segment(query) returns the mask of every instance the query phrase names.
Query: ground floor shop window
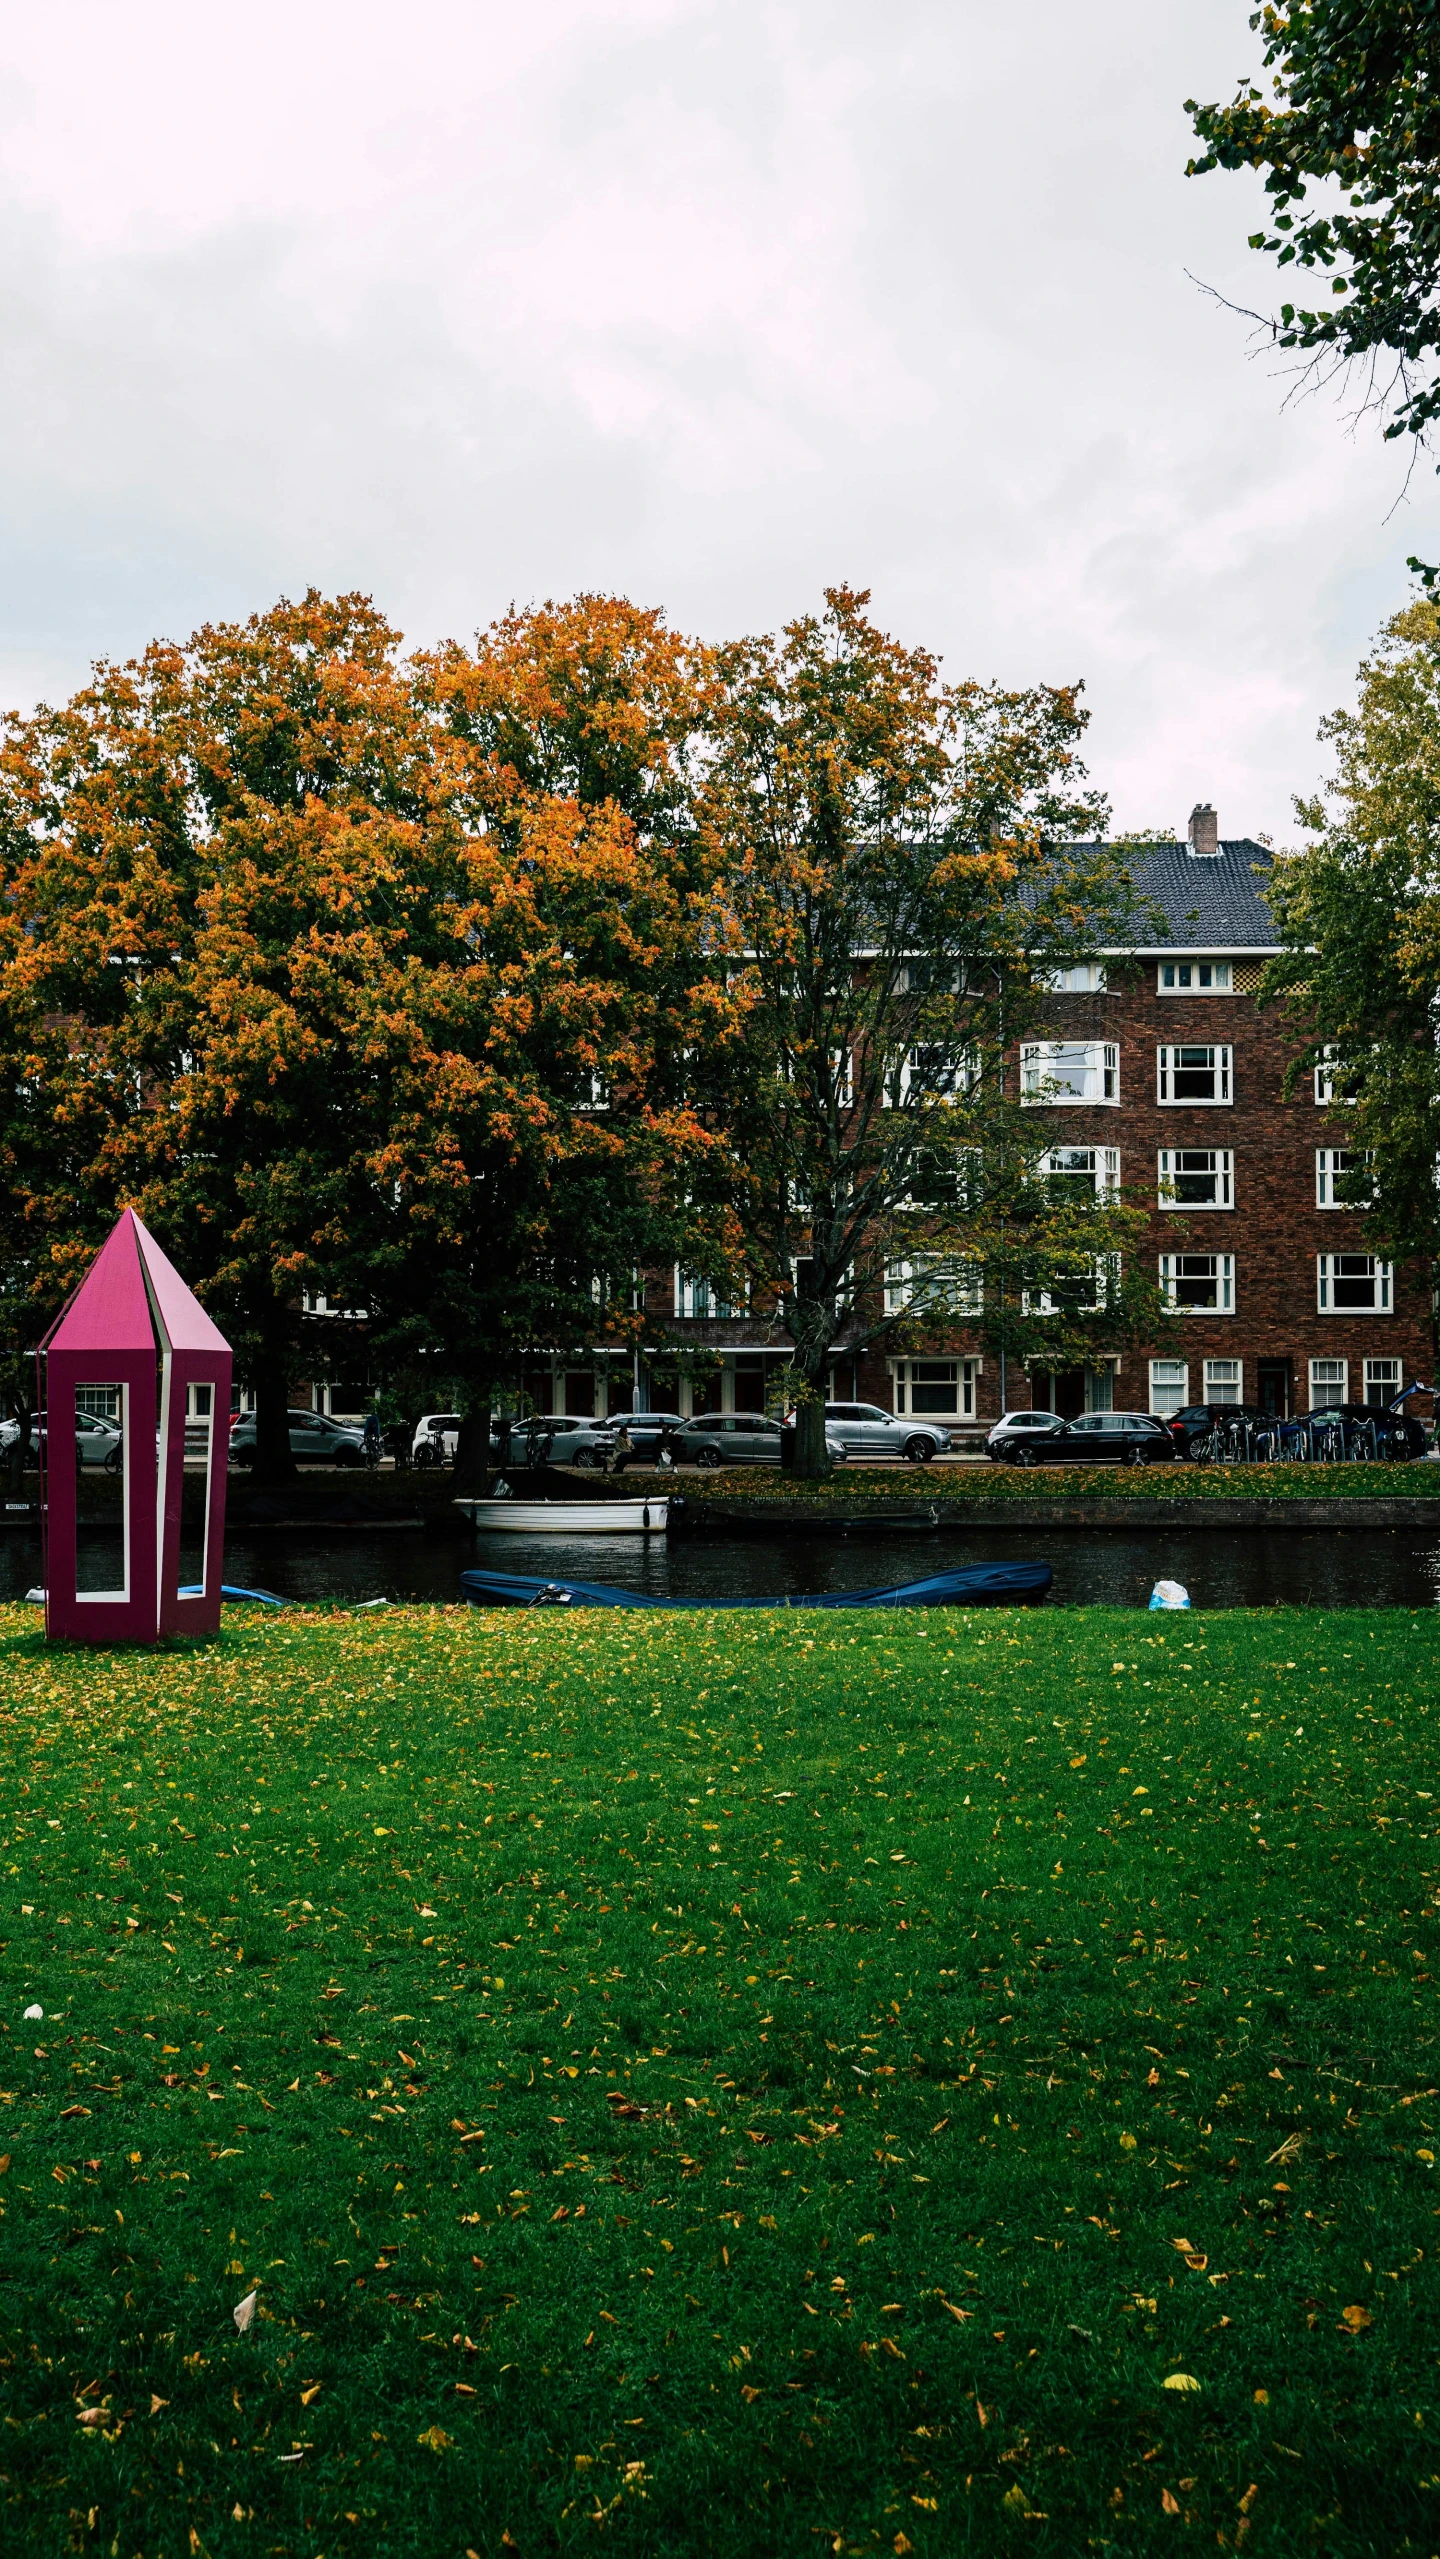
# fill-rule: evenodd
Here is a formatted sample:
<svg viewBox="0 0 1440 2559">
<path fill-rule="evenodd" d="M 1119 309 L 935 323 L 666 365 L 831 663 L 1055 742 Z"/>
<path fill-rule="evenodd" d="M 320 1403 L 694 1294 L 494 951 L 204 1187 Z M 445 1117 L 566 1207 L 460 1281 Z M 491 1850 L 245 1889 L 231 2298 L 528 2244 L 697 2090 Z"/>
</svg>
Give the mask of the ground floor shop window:
<svg viewBox="0 0 1440 2559">
<path fill-rule="evenodd" d="M 897 1415 L 973 1417 L 975 1412 L 975 1383 L 981 1364 L 976 1360 L 915 1360 L 894 1361 L 894 1409 Z"/>
<path fill-rule="evenodd" d="M 1321 1313 L 1391 1313 L 1392 1304 L 1392 1266 L 1387 1262 L 1358 1252 L 1317 1255 L 1317 1304 Z"/>
<path fill-rule="evenodd" d="M 1152 1359 L 1149 1364 L 1150 1388 L 1149 1410 L 1156 1415 L 1169 1416 L 1181 1411 L 1188 1401 L 1189 1366 L 1187 1362 L 1170 1359 Z"/>
<path fill-rule="evenodd" d="M 1348 1401 L 1348 1361 L 1337 1358 L 1314 1358 L 1309 1365 L 1311 1411 L 1325 1410 Z"/>
</svg>

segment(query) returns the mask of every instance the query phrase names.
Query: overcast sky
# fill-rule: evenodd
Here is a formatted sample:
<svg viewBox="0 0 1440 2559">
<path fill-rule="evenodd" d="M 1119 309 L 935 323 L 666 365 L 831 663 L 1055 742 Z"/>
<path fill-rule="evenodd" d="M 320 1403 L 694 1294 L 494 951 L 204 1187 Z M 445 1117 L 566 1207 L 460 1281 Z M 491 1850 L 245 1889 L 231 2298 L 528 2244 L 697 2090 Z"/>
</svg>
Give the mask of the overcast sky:
<svg viewBox="0 0 1440 2559">
<path fill-rule="evenodd" d="M 1432 554 L 1440 505 L 1428 467 L 1403 498 L 1404 459 L 1330 397 L 1285 408 L 1286 382 L 1186 275 L 1268 308 L 1271 276 L 1245 248 L 1257 194 L 1246 178 L 1186 179 L 1185 96 L 1224 97 L 1256 58 L 1246 0 L 1027 0 L 536 0 L 264 1 L 211 10 L 187 0 L 51 0 L 7 15 L 0 113 L 0 481 L 4 547 L 0 697 L 22 704 L 81 682 L 89 662 L 316 585 L 368 590 L 415 641 L 468 633 L 506 605 L 591 587 L 623 590 L 711 638 L 776 625 L 839 580 L 870 586 L 886 627 L 941 651 L 951 676 L 1086 680 L 1092 769 L 1124 825 L 1183 826 L 1197 797 L 1216 802 L 1222 831 L 1295 839 L 1289 797 L 1324 772 L 1316 720 L 1351 691 L 1357 654 L 1407 592 L 1406 553 Z"/>
</svg>

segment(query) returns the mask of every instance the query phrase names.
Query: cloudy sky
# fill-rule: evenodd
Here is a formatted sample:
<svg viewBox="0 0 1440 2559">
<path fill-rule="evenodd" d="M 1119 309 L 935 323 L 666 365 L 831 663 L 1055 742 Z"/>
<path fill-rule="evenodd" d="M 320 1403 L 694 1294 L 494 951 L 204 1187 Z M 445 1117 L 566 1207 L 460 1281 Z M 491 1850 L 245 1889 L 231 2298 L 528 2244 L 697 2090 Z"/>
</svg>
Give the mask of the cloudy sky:
<svg viewBox="0 0 1440 2559">
<path fill-rule="evenodd" d="M 22 704 L 80 682 L 88 662 L 315 585 L 369 590 L 415 640 L 469 632 L 507 604 L 590 587 L 624 590 L 710 637 L 776 625 L 841 578 L 870 587 L 886 626 L 941 651 L 951 675 L 1086 680 L 1092 767 L 1125 825 L 1183 826 L 1195 798 L 1214 799 L 1224 832 L 1294 837 L 1289 798 L 1324 772 L 1316 719 L 1350 692 L 1356 655 L 1407 592 L 1406 553 L 1434 554 L 1440 491 L 1331 397 L 1296 404 L 1240 323 L 1186 277 L 1268 308 L 1269 274 L 1243 247 L 1257 200 L 1247 179 L 1186 180 L 1185 96 L 1224 97 L 1255 56 L 1246 0 L 1027 0 L 537 0 L 263 1 L 204 11 L 189 0 L 56 0 L 7 19 L 1 110 L 0 698 Z"/>
</svg>

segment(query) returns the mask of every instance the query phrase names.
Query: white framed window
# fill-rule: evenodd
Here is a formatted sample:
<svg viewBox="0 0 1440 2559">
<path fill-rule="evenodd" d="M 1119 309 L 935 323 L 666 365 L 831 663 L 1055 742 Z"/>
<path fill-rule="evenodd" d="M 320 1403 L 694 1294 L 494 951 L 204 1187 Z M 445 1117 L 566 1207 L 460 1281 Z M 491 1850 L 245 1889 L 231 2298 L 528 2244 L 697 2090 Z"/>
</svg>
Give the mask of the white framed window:
<svg viewBox="0 0 1440 2559">
<path fill-rule="evenodd" d="M 1091 961 L 1064 966 L 1042 972 L 1040 982 L 1048 991 L 1056 993 L 1086 993 L 1107 991 L 1106 971 L 1103 963 Z"/>
<path fill-rule="evenodd" d="M 1187 1362 L 1180 1360 L 1152 1358 L 1149 1364 L 1150 1394 L 1149 1410 L 1155 1415 L 1170 1416 L 1182 1410 L 1188 1401 L 1189 1368 Z"/>
<path fill-rule="evenodd" d="M 980 1265 L 950 1256 L 919 1256 L 886 1264 L 884 1276 L 884 1306 L 888 1317 L 908 1313 L 919 1315 L 946 1313 L 962 1316 L 978 1314 L 983 1308 L 983 1273 Z"/>
<path fill-rule="evenodd" d="M 591 1302 L 598 1308 L 614 1305 L 626 1307 L 631 1311 L 644 1311 L 644 1284 L 639 1268 L 633 1266 L 627 1278 L 619 1278 L 609 1273 L 596 1273 L 591 1275 L 589 1286 Z"/>
<path fill-rule="evenodd" d="M 1233 1315 L 1235 1308 L 1234 1255 L 1225 1254 L 1175 1253 L 1160 1256 L 1159 1270 L 1161 1288 L 1172 1310 L 1179 1314 Z"/>
<path fill-rule="evenodd" d="M 1159 1150 L 1157 1194 L 1160 1210 L 1230 1210 L 1234 1204 L 1233 1173 L 1233 1150 L 1179 1148 Z"/>
<path fill-rule="evenodd" d="M 737 1296 L 735 1289 L 724 1287 L 704 1275 L 687 1273 L 677 1265 L 674 1275 L 674 1309 L 677 1317 L 704 1320 L 724 1319 L 741 1312 L 748 1299 L 748 1287 Z"/>
<path fill-rule="evenodd" d="M 974 1417 L 977 1379 L 984 1364 L 978 1360 L 964 1359 L 938 1360 L 902 1359 L 891 1362 L 893 1381 L 893 1404 L 896 1415 Z"/>
<path fill-rule="evenodd" d="M 959 995 L 965 992 L 967 983 L 964 966 L 951 960 L 914 959 L 907 964 L 903 972 L 903 984 L 906 991 L 929 997 L 944 995 Z"/>
<path fill-rule="evenodd" d="M 1094 1147 L 1059 1147 L 1049 1150 L 1040 1160 L 1036 1170 L 1049 1181 L 1070 1184 L 1101 1199 L 1117 1197 L 1120 1189 L 1120 1155 L 1118 1149 Z"/>
<path fill-rule="evenodd" d="M 1392 1310 L 1392 1265 L 1373 1256 L 1355 1252 L 1317 1255 L 1317 1304 L 1320 1312 L 1330 1314 L 1367 1314 L 1388 1315 Z"/>
<path fill-rule="evenodd" d="M 75 1391 L 75 1409 L 78 1416 L 118 1423 L 120 1418 L 121 1390 L 118 1385 L 104 1384 L 79 1385 Z"/>
<path fill-rule="evenodd" d="M 348 1307 L 332 1302 L 324 1292 L 302 1292 L 302 1307 L 305 1314 L 351 1322 L 368 1321 L 369 1309 L 362 1307 Z"/>
<path fill-rule="evenodd" d="M 1354 1101 L 1354 1092 L 1337 1088 L 1335 1080 L 1339 1062 L 1338 1045 L 1328 1043 L 1314 1069 L 1314 1098 L 1318 1107 L 1345 1107 Z"/>
<path fill-rule="evenodd" d="M 1368 1187 L 1363 1180 L 1371 1160 L 1370 1150 L 1319 1148 L 1316 1152 L 1316 1204 L 1319 1209 L 1360 1208 L 1368 1205 Z"/>
<path fill-rule="evenodd" d="M 1119 1286 L 1121 1267 L 1118 1255 L 1099 1255 L 1077 1262 L 1072 1270 L 1053 1272 L 1041 1287 L 1022 1292 L 1022 1308 L 1025 1315 L 1082 1314 L 1103 1311 Z"/>
<path fill-rule="evenodd" d="M 1364 1364 L 1364 1400 L 1367 1406 L 1385 1407 L 1399 1394 L 1403 1381 L 1402 1364 L 1397 1358 L 1366 1358 Z"/>
<path fill-rule="evenodd" d="M 1232 992 L 1232 970 L 1229 961 L 1179 959 L 1159 962 L 1157 980 L 1159 993 L 1163 995 L 1226 994 Z"/>
<path fill-rule="evenodd" d="M 964 1147 L 951 1151 L 921 1142 L 914 1148 L 905 1167 L 909 1187 L 895 1201 L 896 1211 L 923 1214 L 944 1211 L 966 1211 L 981 1197 L 984 1159 L 979 1148 Z"/>
<path fill-rule="evenodd" d="M 1119 1104 L 1119 1049 L 1115 1043 L 1042 1041 L 1021 1045 L 1021 1101 L 1033 1104 Z"/>
<path fill-rule="evenodd" d="M 1239 1359 L 1213 1358 L 1204 1362 L 1204 1400 L 1207 1404 L 1238 1405 L 1243 1401 L 1243 1364 Z"/>
<path fill-rule="evenodd" d="M 1157 1052 L 1157 1099 L 1162 1105 L 1189 1107 L 1228 1107 L 1232 1099 L 1232 1050 L 1228 1045 L 1184 1044 L 1160 1046 Z"/>
<path fill-rule="evenodd" d="M 981 1076 L 979 1054 L 973 1047 L 951 1048 L 942 1043 L 919 1043 L 908 1048 L 899 1060 L 897 1073 L 886 1078 L 885 1105 L 900 1107 L 918 1101 L 951 1100 L 973 1092 Z"/>
<path fill-rule="evenodd" d="M 1311 1358 L 1309 1365 L 1309 1408 L 1312 1412 L 1326 1410 L 1348 1401 L 1348 1360 L 1335 1358 Z"/>
</svg>

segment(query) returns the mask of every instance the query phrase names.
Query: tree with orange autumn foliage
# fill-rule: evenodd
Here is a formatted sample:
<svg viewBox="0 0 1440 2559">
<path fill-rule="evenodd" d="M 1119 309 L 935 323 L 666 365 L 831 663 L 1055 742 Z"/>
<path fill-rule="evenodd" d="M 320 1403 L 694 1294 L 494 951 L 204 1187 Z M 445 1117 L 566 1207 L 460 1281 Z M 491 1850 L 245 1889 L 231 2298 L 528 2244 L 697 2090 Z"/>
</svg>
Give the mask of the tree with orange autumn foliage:
<svg viewBox="0 0 1440 2559">
<path fill-rule="evenodd" d="M 138 1206 L 229 1332 L 256 1397 L 260 1472 L 287 1473 L 290 1380 L 322 1367 L 332 1338 L 305 1311 L 307 1295 L 366 1309 L 375 1352 L 415 1363 L 480 1418 L 526 1345 L 594 1334 L 596 1276 L 668 1248 L 684 1212 L 686 1154 L 706 1144 L 665 1070 L 704 1029 L 709 975 L 693 950 L 696 904 L 611 792 L 588 803 L 504 762 L 461 697 L 484 653 L 414 662 L 366 599 L 310 596 L 97 673 L 68 706 L 11 723 L 0 765 L 0 1128 L 20 1310 L 35 1328 L 124 1200 Z"/>
</svg>

